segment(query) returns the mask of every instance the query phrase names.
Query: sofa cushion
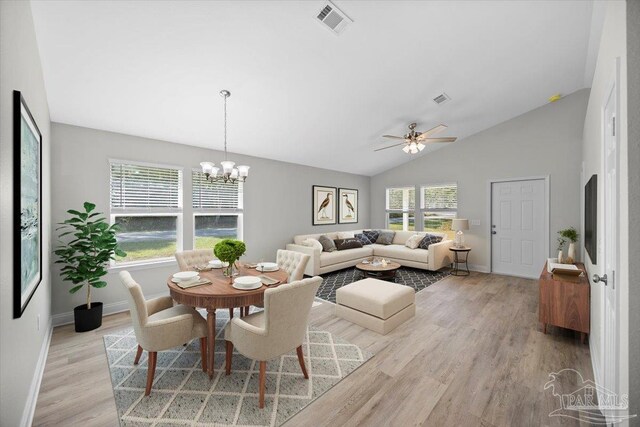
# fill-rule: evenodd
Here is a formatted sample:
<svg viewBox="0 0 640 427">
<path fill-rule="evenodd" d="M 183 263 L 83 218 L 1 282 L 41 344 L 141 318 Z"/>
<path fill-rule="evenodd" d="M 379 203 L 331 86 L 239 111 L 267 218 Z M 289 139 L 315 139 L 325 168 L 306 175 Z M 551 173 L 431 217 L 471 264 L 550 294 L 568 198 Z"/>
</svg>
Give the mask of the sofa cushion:
<svg viewBox="0 0 640 427">
<path fill-rule="evenodd" d="M 325 232 L 313 234 L 297 235 L 293 237 L 294 244 L 301 245 L 304 240 L 311 238 L 318 240 L 320 236 L 325 235 L 329 238 L 333 240 L 338 238 L 337 232 L 324 231 Z M 348 230 L 355 234 L 356 233 L 361 233 L 363 230 Z"/>
<path fill-rule="evenodd" d="M 388 245 L 392 243 L 394 238 L 395 232 L 393 231 L 381 231 L 376 241 L 376 243 L 384 245 Z"/>
<path fill-rule="evenodd" d="M 370 246 L 365 247 L 341 251 L 325 252 L 320 253 L 320 267 L 324 267 L 336 264 L 345 262 L 358 260 L 359 261 L 368 257 L 372 256 L 372 250 Z"/>
<path fill-rule="evenodd" d="M 337 235 L 337 239 L 345 239 L 354 238 L 356 233 L 347 231 L 348 232 L 338 232 Z"/>
<path fill-rule="evenodd" d="M 364 246 L 362 244 L 358 239 L 354 238 L 348 238 L 344 239 L 338 239 L 334 240 L 334 242 L 338 251 L 346 250 L 350 249 L 361 248 Z"/>
<path fill-rule="evenodd" d="M 372 242 L 370 243 L 375 243 L 379 235 L 380 231 L 381 230 L 363 230 L 363 234 Z"/>
<path fill-rule="evenodd" d="M 339 288 L 336 292 L 336 303 L 377 317 L 381 319 L 387 319 L 415 302 L 415 290 L 411 287 L 383 281 L 377 279 L 367 278 Z"/>
<path fill-rule="evenodd" d="M 357 233 L 356 235 L 355 233 L 355 238 L 358 239 L 363 246 L 365 245 L 369 245 L 373 243 L 367 236 L 366 234 L 362 233 Z"/>
<path fill-rule="evenodd" d="M 317 239 L 310 238 L 306 239 L 302 242 L 303 247 L 304 246 L 311 247 L 314 249 L 321 251 L 323 250 L 323 246 L 322 245 Z"/>
<path fill-rule="evenodd" d="M 327 235 L 323 235 L 318 239 L 321 244 L 323 248 L 323 251 L 327 252 L 331 252 L 336 250 L 337 249 L 333 240 L 326 236 Z"/>
<path fill-rule="evenodd" d="M 416 249 L 410 249 L 403 245 L 397 245 L 376 245 L 374 248 L 374 256 L 387 257 L 402 260 L 413 261 L 417 262 L 428 263 L 428 250 L 418 248 Z"/>
<path fill-rule="evenodd" d="M 418 234 L 414 231 L 396 231 L 393 239 L 392 244 L 395 244 L 404 245 L 410 237 L 416 234 Z"/>
<path fill-rule="evenodd" d="M 441 236 L 433 234 L 427 233 L 422 240 L 419 245 L 419 248 L 424 249 L 428 249 L 431 244 L 440 243 L 443 239 Z"/>
<path fill-rule="evenodd" d="M 424 238 L 424 236 L 419 234 L 416 234 L 409 237 L 409 239 L 405 242 L 405 246 L 411 249 L 416 249 Z"/>
</svg>

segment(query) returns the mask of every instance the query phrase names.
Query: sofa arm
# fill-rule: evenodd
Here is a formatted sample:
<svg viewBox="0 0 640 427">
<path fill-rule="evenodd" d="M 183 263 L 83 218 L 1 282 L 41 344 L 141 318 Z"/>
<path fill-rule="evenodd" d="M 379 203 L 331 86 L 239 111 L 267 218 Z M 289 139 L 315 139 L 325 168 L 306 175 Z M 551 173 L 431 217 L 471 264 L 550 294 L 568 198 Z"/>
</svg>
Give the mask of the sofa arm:
<svg viewBox="0 0 640 427">
<path fill-rule="evenodd" d="M 320 262 L 320 255 L 321 251 L 308 246 L 299 245 L 295 244 L 287 244 L 286 249 L 289 250 L 306 254 L 310 256 L 310 258 L 305 269 L 304 274 L 310 276 L 316 276 L 319 274 Z"/>
<path fill-rule="evenodd" d="M 429 245 L 428 252 L 428 270 L 435 271 L 447 266 L 451 265 L 452 261 L 451 251 L 448 249 L 455 243 L 451 240 L 443 240 L 441 242 Z"/>
</svg>

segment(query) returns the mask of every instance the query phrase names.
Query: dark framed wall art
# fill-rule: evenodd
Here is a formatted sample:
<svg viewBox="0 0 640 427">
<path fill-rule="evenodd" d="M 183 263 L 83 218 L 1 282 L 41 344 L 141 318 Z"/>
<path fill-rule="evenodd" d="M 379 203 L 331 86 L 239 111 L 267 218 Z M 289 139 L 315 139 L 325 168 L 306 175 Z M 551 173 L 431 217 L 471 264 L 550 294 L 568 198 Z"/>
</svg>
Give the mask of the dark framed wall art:
<svg viewBox="0 0 640 427">
<path fill-rule="evenodd" d="M 314 185 L 312 187 L 312 225 L 325 225 L 336 224 L 336 213 L 337 209 L 336 207 L 337 189 L 338 188 Z"/>
<path fill-rule="evenodd" d="M 358 223 L 358 189 L 353 189 L 339 188 L 338 195 L 338 204 L 339 208 L 338 217 L 339 223 Z"/>
<path fill-rule="evenodd" d="M 42 279 L 42 142 L 42 136 L 35 121 L 19 91 L 13 91 L 13 98 L 13 239 L 14 313 L 13 318 L 20 318 Z"/>
</svg>

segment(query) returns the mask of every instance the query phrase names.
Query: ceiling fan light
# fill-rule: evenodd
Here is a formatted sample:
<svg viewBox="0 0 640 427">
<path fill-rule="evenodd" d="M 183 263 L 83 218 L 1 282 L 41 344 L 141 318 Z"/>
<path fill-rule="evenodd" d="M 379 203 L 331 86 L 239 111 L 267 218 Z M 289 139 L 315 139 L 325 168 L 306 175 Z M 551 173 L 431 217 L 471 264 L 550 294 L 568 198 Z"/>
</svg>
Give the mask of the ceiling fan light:
<svg viewBox="0 0 640 427">
<path fill-rule="evenodd" d="M 425 148 L 425 145 L 421 143 L 418 143 L 417 146 L 418 150 L 421 151 Z"/>
<path fill-rule="evenodd" d="M 409 154 L 410 150 L 410 149 L 409 145 L 405 145 L 402 149 L 405 153 Z"/>
</svg>

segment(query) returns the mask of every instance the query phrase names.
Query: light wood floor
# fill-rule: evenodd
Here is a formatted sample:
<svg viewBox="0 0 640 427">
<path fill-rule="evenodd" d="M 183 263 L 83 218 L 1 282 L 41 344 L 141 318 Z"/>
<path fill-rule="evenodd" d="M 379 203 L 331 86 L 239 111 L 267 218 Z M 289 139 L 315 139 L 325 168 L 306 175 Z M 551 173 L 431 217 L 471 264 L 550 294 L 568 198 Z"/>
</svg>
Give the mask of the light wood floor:
<svg viewBox="0 0 640 427">
<path fill-rule="evenodd" d="M 416 294 L 417 316 L 384 337 L 335 317 L 332 304 L 326 303 L 312 309 L 311 322 L 316 326 L 329 331 L 376 354 L 373 358 L 290 420 L 286 426 L 399 426 L 418 425 L 439 426 L 578 425 L 577 421 L 547 416 L 558 404 L 555 397 L 543 389 L 550 373 L 566 368 L 578 369 L 586 379 L 593 379 L 588 345 L 582 345 L 573 333 L 549 327 L 548 336 L 542 333 L 537 321 L 538 295 L 537 281 L 472 272 L 470 277 L 449 277 Z M 76 335 L 71 325 L 55 328 L 35 413 L 34 426 L 118 426 L 118 419 L 101 335 L 116 331 L 130 324 L 128 313 L 105 317 L 103 326 L 96 331 Z M 571 392 L 571 384 L 564 384 L 563 392 Z"/>
</svg>

